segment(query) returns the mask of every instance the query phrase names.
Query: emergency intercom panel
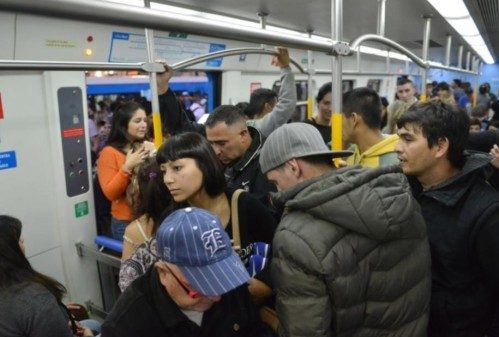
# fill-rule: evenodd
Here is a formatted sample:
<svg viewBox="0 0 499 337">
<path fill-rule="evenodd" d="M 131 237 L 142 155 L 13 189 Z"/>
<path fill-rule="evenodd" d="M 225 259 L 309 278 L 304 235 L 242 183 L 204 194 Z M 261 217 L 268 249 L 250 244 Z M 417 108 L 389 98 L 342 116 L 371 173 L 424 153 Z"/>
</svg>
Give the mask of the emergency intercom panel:
<svg viewBox="0 0 499 337">
<path fill-rule="evenodd" d="M 89 190 L 89 184 L 88 159 L 86 153 L 86 136 L 84 122 L 84 113 L 82 95 L 82 90 L 78 87 L 61 87 L 57 91 L 59 111 L 64 168 L 65 172 L 66 192 L 69 197 L 79 195 Z"/>
</svg>

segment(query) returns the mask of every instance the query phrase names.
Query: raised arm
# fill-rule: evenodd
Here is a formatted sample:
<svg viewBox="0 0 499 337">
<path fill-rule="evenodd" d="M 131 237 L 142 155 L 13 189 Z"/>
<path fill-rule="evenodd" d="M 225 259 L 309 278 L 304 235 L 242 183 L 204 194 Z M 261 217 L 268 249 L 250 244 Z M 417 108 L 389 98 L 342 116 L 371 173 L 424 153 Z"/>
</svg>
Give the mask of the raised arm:
<svg viewBox="0 0 499 337">
<path fill-rule="evenodd" d="M 278 48 L 277 50 L 279 55 L 273 58 L 272 64 L 281 68 L 281 85 L 277 104 L 272 111 L 260 119 L 248 121 L 248 125 L 253 126 L 258 129 L 262 133 L 264 137 L 268 137 L 272 131 L 284 124 L 289 120 L 296 107 L 297 97 L 295 81 L 294 76 L 289 65 L 290 63 L 290 59 L 288 51 L 286 48 Z"/>
</svg>

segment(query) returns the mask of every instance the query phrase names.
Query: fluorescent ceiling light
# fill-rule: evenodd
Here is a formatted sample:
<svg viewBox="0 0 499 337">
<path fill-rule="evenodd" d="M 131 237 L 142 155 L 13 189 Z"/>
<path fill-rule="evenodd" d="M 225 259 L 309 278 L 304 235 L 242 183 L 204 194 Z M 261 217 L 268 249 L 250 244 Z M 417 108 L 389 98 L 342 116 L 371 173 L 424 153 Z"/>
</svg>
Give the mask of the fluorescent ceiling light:
<svg viewBox="0 0 499 337">
<path fill-rule="evenodd" d="M 464 3 L 463 0 L 427 0 L 439 13 L 462 37 L 486 63 L 493 64 L 494 60 L 491 54 L 478 30 L 474 21 Z"/>
<path fill-rule="evenodd" d="M 221 25 L 231 25 L 250 30 L 261 30 L 261 26 L 259 22 L 239 19 L 216 14 L 202 12 L 190 9 L 163 4 L 155 2 L 151 2 L 151 9 L 159 10 L 169 14 L 173 17 L 183 18 L 187 17 L 194 18 L 199 22 L 206 22 L 212 24 L 217 23 Z M 305 39 L 311 39 L 323 43 L 332 44 L 332 40 L 323 36 L 313 35 L 309 36 L 308 34 L 270 25 L 266 25 L 266 30 L 270 32 L 289 35 Z M 402 54 L 396 52 L 388 51 L 366 46 L 360 46 L 360 52 L 363 53 L 383 57 L 389 57 L 393 59 L 397 59 L 403 61 L 411 61 L 408 57 Z M 123 4 L 144 7 L 144 2 L 141 0 L 106 0 L 108 1 Z"/>
<path fill-rule="evenodd" d="M 107 1 L 116 3 L 128 5 L 140 7 L 144 7 L 144 1 L 140 0 L 107 0 Z"/>
<path fill-rule="evenodd" d="M 467 8 L 462 0 L 427 0 L 443 17 L 447 19 L 458 18 L 469 16 L 469 12 Z"/>
<path fill-rule="evenodd" d="M 457 19 L 447 19 L 448 22 L 460 35 L 465 36 L 471 36 L 478 35 L 480 34 L 472 18 L 470 17 L 465 17 L 467 18 Z"/>
</svg>

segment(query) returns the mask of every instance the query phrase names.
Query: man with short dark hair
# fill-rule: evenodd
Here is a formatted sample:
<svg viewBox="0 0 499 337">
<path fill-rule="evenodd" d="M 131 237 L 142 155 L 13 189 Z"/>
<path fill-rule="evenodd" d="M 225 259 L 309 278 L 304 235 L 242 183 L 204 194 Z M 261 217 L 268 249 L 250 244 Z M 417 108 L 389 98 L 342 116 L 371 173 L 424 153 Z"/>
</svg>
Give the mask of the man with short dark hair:
<svg viewBox="0 0 499 337">
<path fill-rule="evenodd" d="M 497 324 L 499 316 L 498 306 L 499 302 L 499 195 L 484 179 L 484 169 L 490 165 L 491 158 L 485 154 L 473 154 L 469 155 L 464 153 L 469 131 L 469 120 L 465 113 L 452 106 L 437 101 L 413 105 L 398 121 L 398 132 L 400 139 L 396 147 L 402 170 L 409 178 L 414 196 L 419 201 L 427 225 L 432 257 L 432 292 L 430 309 L 429 336 L 450 337 L 498 336 Z"/>
<path fill-rule="evenodd" d="M 374 167 L 398 164 L 397 156 L 394 150 L 395 145 L 398 140 L 397 134 L 389 135 L 383 135 L 380 129 L 381 123 L 381 102 L 379 96 L 374 90 L 367 88 L 357 88 L 343 94 L 343 107 L 342 111 L 343 115 L 343 141 L 347 144 L 353 144 L 354 155 L 346 159 L 348 165 L 360 164 L 365 167 Z"/>
<path fill-rule="evenodd" d="M 403 101 L 407 103 L 413 103 L 417 101 L 416 94 L 416 89 L 412 81 L 407 78 L 402 78 L 397 82 L 396 93 L 398 99 Z"/>
<path fill-rule="evenodd" d="M 425 225 L 418 205 L 411 195 L 407 181 L 397 166 L 368 169 L 353 167 L 334 170 L 331 158 L 349 156 L 349 151 L 330 151 L 324 143 L 319 131 L 311 125 L 303 123 L 290 123 L 282 126 L 271 134 L 264 145 L 260 157 L 261 169 L 280 191 L 272 199 L 277 203 L 285 206 L 285 212 L 274 236 L 271 274 L 276 295 L 276 308 L 280 322 L 279 336 L 385 336 L 426 337 L 431 277 L 430 272 L 430 257 Z"/>
<path fill-rule="evenodd" d="M 258 129 L 246 125 L 246 119 L 243 113 L 237 107 L 230 105 L 222 105 L 215 109 L 210 115 L 205 123 L 207 139 L 211 144 L 217 156 L 226 168 L 225 173 L 227 184 L 230 189 L 237 189 L 241 188 L 251 193 L 256 195 L 259 200 L 268 205 L 269 201 L 269 192 L 276 191 L 261 172 L 258 160 L 260 152 L 264 139 Z"/>
<path fill-rule="evenodd" d="M 250 278 L 239 257 L 232 248 L 231 243 L 217 216 L 205 210 L 197 208 L 187 208 L 178 210 L 167 217 L 158 230 L 156 237 L 160 259 L 142 276 L 133 282 L 120 297 L 103 325 L 102 337 L 121 337 L 230 336 L 258 336 L 256 329 L 262 328 L 248 293 L 247 283 Z"/>
</svg>

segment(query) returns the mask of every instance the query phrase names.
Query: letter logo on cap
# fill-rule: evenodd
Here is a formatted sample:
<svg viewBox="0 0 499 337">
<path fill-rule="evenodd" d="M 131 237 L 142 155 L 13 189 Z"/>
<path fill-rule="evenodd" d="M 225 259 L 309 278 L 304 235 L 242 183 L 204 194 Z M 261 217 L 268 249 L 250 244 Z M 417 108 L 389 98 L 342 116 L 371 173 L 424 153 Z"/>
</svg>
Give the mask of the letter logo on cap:
<svg viewBox="0 0 499 337">
<path fill-rule="evenodd" d="M 226 244 L 223 243 L 223 238 L 220 229 L 216 228 L 202 233 L 201 239 L 202 238 L 205 249 L 209 251 L 211 256 L 212 256 L 219 250 L 226 247 Z"/>
</svg>

